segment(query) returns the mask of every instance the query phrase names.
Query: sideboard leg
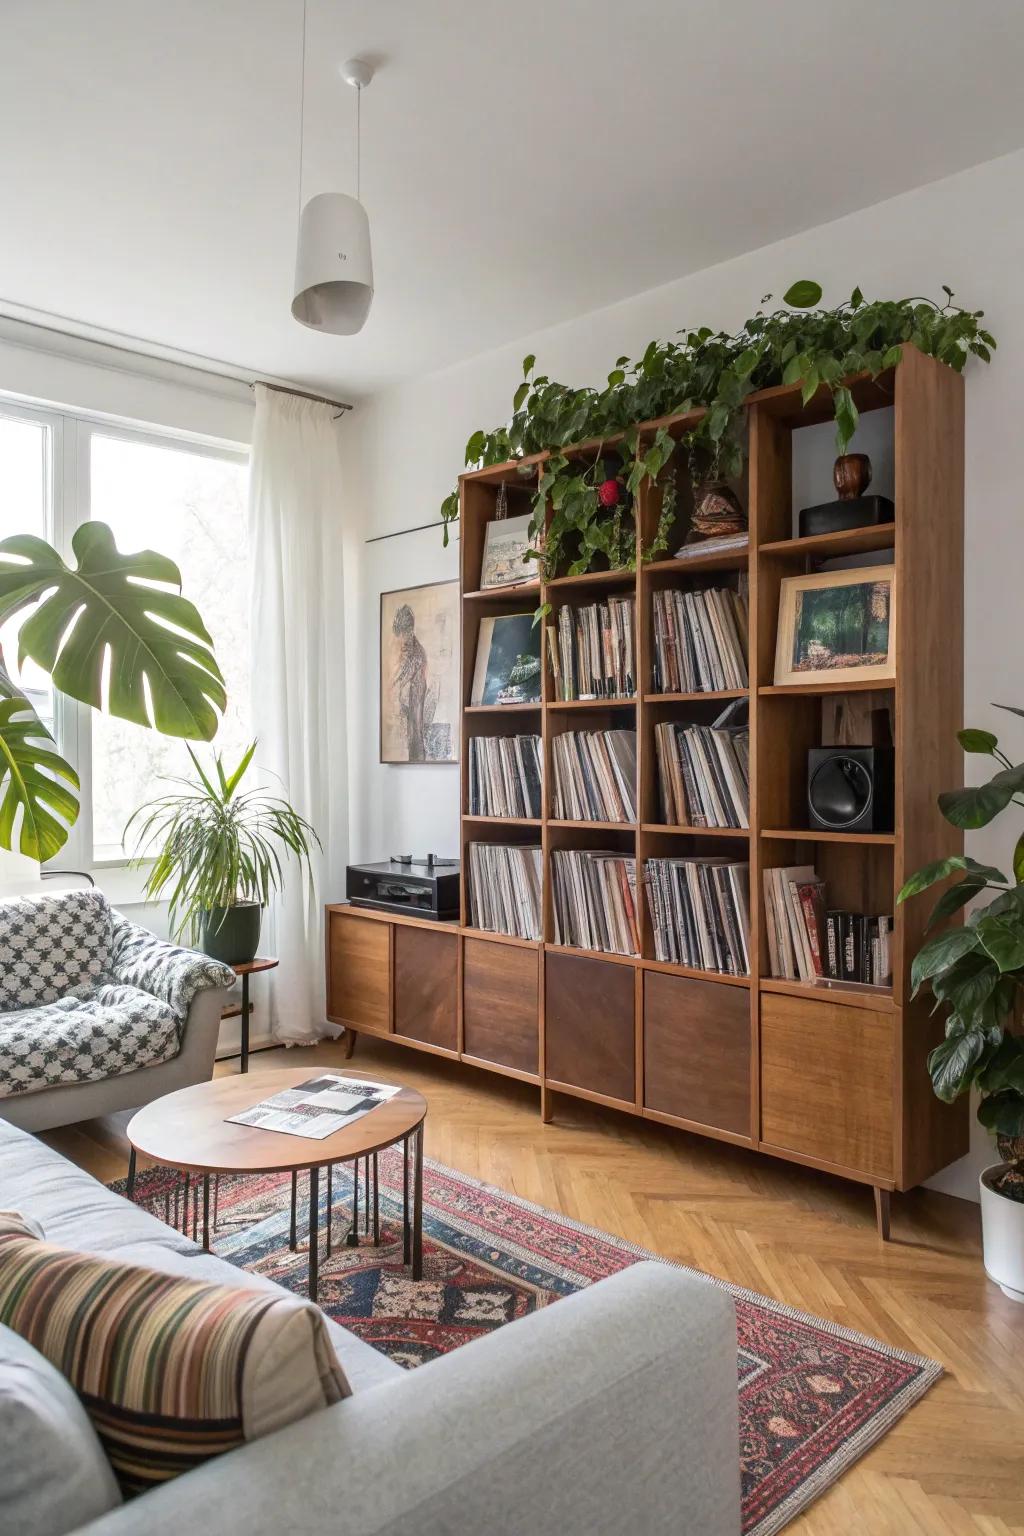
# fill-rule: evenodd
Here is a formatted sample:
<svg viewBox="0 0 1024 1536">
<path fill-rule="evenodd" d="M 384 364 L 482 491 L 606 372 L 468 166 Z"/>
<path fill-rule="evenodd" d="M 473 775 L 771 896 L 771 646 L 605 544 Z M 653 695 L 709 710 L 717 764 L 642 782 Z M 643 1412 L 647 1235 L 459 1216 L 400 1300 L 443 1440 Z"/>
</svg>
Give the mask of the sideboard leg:
<svg viewBox="0 0 1024 1536">
<path fill-rule="evenodd" d="M 874 1198 L 877 1230 L 880 1240 L 886 1242 L 890 1240 L 891 1223 L 890 1216 L 891 1201 L 890 1192 L 886 1189 L 874 1187 Z"/>
<path fill-rule="evenodd" d="M 544 1085 L 541 1086 L 541 1113 L 542 1123 L 547 1124 L 552 1122 L 554 1110 L 554 1094 Z"/>
<path fill-rule="evenodd" d="M 348 1060 L 353 1056 L 357 1039 L 357 1032 L 346 1026 L 345 1035 L 345 1059 Z"/>
</svg>

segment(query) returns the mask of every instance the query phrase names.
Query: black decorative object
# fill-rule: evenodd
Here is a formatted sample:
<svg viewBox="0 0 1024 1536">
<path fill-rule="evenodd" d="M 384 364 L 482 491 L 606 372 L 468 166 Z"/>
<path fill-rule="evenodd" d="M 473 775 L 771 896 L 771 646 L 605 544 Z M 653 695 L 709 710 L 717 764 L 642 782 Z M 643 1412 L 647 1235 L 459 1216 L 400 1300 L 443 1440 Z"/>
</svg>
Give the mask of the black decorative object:
<svg viewBox="0 0 1024 1536">
<path fill-rule="evenodd" d="M 894 753 L 891 747 L 823 747 L 809 749 L 807 794 L 810 829 L 840 832 L 890 832 L 894 830 Z"/>
<path fill-rule="evenodd" d="M 354 906 L 395 913 L 408 913 L 439 921 L 457 920 L 459 915 L 459 861 L 431 854 L 422 859 L 414 859 L 411 855 L 401 854 L 382 862 L 348 866 L 346 876 L 346 899 Z"/>
</svg>

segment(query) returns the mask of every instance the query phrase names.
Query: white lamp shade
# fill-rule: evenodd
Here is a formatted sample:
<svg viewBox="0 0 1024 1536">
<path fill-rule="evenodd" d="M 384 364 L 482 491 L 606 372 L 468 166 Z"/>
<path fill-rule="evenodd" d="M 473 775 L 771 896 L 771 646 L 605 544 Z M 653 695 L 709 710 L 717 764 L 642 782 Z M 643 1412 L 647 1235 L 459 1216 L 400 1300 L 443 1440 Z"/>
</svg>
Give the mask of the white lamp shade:
<svg viewBox="0 0 1024 1536">
<path fill-rule="evenodd" d="M 369 224 L 365 209 L 357 199 L 342 193 L 325 193 L 312 197 L 301 214 L 296 262 L 295 295 L 291 309 L 294 318 L 307 326 L 335 334 L 352 335 L 361 330 L 367 318 L 373 295 L 372 263 Z"/>
</svg>

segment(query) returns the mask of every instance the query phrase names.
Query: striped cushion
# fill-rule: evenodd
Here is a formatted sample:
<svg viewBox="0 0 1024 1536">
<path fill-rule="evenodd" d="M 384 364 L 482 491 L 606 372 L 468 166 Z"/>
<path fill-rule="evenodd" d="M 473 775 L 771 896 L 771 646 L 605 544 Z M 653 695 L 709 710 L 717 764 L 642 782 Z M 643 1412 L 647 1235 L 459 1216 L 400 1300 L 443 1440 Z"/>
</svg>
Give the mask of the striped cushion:
<svg viewBox="0 0 1024 1536">
<path fill-rule="evenodd" d="M 41 1240 L 33 1224 L 16 1214 L 0 1213 L 0 1321 L 25 1338 L 62 1373 L 75 1389 L 91 1419 L 124 1493 L 134 1494 L 179 1475 L 211 1457 L 267 1434 L 349 1394 L 350 1389 L 329 1341 L 319 1309 L 296 1298 L 181 1279 L 97 1255 L 76 1253 Z"/>
</svg>

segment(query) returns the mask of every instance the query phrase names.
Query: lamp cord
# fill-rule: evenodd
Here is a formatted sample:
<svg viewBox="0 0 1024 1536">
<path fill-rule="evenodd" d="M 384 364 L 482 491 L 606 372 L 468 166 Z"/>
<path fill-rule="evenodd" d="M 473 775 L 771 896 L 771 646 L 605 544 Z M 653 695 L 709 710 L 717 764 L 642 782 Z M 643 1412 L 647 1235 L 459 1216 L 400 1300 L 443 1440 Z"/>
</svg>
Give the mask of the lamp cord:
<svg viewBox="0 0 1024 1536">
<path fill-rule="evenodd" d="M 305 81 L 306 44 L 307 0 L 303 0 L 302 13 L 300 81 L 300 111 L 299 134 L 298 175 L 297 198 L 298 202 L 298 216 L 301 217 L 302 207 L 302 193 L 304 138 L 304 103 Z"/>
</svg>

